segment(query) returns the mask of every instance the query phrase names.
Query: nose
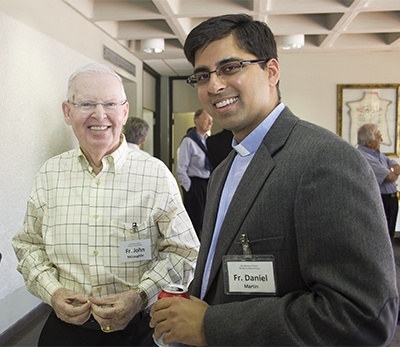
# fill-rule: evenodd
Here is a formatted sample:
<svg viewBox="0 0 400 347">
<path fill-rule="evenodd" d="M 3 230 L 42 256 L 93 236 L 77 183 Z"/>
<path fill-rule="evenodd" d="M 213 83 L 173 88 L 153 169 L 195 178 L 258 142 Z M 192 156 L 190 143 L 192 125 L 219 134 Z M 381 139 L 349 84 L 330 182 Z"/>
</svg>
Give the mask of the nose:
<svg viewBox="0 0 400 347">
<path fill-rule="evenodd" d="M 224 81 L 218 73 L 216 72 L 217 73 L 210 74 L 208 85 L 208 91 L 213 94 L 216 94 L 222 90 L 224 90 L 226 86 L 225 82 Z"/>
<path fill-rule="evenodd" d="M 92 117 L 97 118 L 95 119 L 102 120 L 100 119 L 105 118 L 106 114 L 105 110 L 102 104 L 98 103 L 95 107 L 95 108 L 92 114 Z"/>
</svg>

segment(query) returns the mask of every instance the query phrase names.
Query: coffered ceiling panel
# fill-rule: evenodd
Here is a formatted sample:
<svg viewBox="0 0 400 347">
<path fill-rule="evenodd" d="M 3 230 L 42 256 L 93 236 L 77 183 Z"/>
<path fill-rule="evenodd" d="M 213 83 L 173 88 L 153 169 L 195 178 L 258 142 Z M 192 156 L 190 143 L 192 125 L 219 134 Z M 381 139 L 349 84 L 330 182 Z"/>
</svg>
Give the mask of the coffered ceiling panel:
<svg viewBox="0 0 400 347">
<path fill-rule="evenodd" d="M 315 53 L 363 51 L 367 52 L 378 51 L 400 51 L 400 0 L 63 0 L 83 16 L 104 31 L 161 75 L 166 76 L 188 76 L 192 71 L 192 67 L 185 59 L 182 48 L 186 37 L 190 30 L 204 20 L 216 15 L 235 13 L 246 13 L 254 18 L 268 23 L 280 44 L 284 35 L 305 34 L 305 46 L 297 50 L 289 51 L 279 49 L 279 55 L 309 52 Z M 165 40 L 165 50 L 161 53 L 143 53 L 140 49 L 141 39 L 161 38 Z"/>
</svg>

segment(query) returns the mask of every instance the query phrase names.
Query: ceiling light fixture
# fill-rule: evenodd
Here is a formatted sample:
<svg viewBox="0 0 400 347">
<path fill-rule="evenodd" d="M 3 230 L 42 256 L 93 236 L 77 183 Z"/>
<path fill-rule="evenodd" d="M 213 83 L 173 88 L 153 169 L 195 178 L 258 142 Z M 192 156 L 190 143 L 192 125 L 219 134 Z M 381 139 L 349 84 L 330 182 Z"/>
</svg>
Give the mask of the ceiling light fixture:
<svg viewBox="0 0 400 347">
<path fill-rule="evenodd" d="M 302 48 L 304 45 L 305 39 L 304 34 L 293 34 L 295 35 L 290 35 L 282 36 L 281 43 L 280 47 L 285 50 L 296 49 Z"/>
<path fill-rule="evenodd" d="M 142 40 L 141 43 L 141 51 L 147 53 L 160 53 L 164 51 L 165 45 L 164 39 L 160 38 L 162 39 L 150 39 Z"/>
</svg>

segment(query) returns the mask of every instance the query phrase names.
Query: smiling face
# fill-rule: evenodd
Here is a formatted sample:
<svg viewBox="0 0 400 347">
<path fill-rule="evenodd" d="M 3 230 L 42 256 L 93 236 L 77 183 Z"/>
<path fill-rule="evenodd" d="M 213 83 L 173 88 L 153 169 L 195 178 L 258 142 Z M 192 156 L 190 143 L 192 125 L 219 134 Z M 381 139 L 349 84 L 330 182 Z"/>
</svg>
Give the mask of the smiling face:
<svg viewBox="0 0 400 347">
<path fill-rule="evenodd" d="M 265 119 L 278 103 L 277 86 L 280 74 L 279 65 L 276 59 L 270 59 L 263 70 L 263 65 L 256 64 L 244 66 L 241 71 L 227 78 L 219 77 L 216 73 L 212 73 L 207 84 L 198 86 L 198 96 L 203 106 L 206 110 L 221 127 L 232 131 L 236 140 L 240 142 Z M 239 48 L 233 34 L 219 40 L 212 42 L 207 46 L 197 51 L 195 55 L 195 71 L 213 71 L 223 62 L 231 60 L 257 60 L 257 57 Z"/>
<path fill-rule="evenodd" d="M 113 101 L 119 103 L 126 100 L 121 82 L 114 76 L 107 73 L 93 72 L 78 76 L 74 81 L 72 87 L 72 94 L 69 101 L 65 101 L 62 106 L 66 124 L 71 125 L 75 135 L 83 151 L 94 157 L 102 157 L 107 154 L 111 153 L 119 146 L 122 129 L 127 120 L 129 109 L 129 104 L 119 105 L 115 110 L 109 111 L 104 109 L 102 105 L 97 105 L 93 111 L 81 111 L 77 106 L 72 104 L 84 101 L 94 103 L 104 103 Z"/>
</svg>

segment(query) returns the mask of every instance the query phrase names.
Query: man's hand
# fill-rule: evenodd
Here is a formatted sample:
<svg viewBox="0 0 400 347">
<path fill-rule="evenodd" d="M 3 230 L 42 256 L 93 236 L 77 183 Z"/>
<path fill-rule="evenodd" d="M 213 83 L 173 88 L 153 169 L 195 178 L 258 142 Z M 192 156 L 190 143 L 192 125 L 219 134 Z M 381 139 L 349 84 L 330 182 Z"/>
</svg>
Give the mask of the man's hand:
<svg viewBox="0 0 400 347">
<path fill-rule="evenodd" d="M 392 165 L 390 168 L 391 172 L 397 176 L 399 176 L 400 174 L 400 165 L 398 164 L 394 164 L 396 165 Z"/>
<path fill-rule="evenodd" d="M 104 332 L 108 332 L 122 330 L 126 327 L 133 317 L 140 311 L 141 305 L 141 299 L 138 293 L 132 289 L 121 293 L 102 298 L 98 298 L 90 297 L 89 299 L 92 304 L 92 314 L 101 327 Z"/>
<path fill-rule="evenodd" d="M 69 290 L 64 288 L 59 288 L 53 295 L 51 300 L 51 304 L 58 318 L 68 323 L 78 325 L 82 325 L 89 319 L 91 306 L 87 296 L 80 293 Z"/>
<path fill-rule="evenodd" d="M 158 339 L 162 334 L 164 344 L 168 344 L 174 342 L 195 346 L 206 346 L 207 342 L 205 337 L 203 321 L 205 313 L 208 307 L 207 303 L 191 295 L 190 299 L 178 297 L 164 298 L 156 302 L 153 306 L 150 313 L 151 318 L 150 327 L 155 328 L 153 336 Z"/>
</svg>

